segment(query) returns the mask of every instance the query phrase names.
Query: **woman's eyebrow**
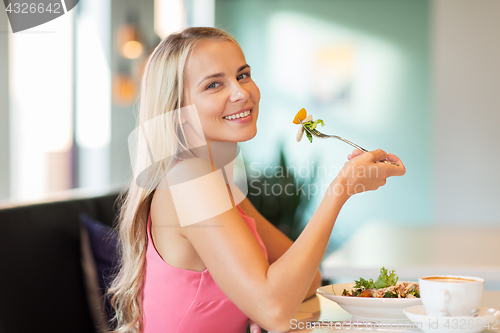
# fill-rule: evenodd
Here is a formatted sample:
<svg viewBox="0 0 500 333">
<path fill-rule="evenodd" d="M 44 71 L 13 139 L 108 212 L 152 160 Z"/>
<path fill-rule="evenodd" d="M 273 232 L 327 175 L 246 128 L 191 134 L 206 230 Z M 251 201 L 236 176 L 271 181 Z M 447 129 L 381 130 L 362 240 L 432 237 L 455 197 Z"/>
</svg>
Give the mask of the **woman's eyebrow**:
<svg viewBox="0 0 500 333">
<path fill-rule="evenodd" d="M 223 73 L 215 73 L 217 74 L 213 74 L 206 76 L 201 80 L 200 81 L 197 86 L 199 86 L 201 83 L 210 78 L 220 77 L 224 77 L 226 75 Z"/>
<path fill-rule="evenodd" d="M 213 74 L 206 76 L 201 80 L 200 81 L 197 86 L 198 86 L 204 81 L 211 78 L 222 77 L 226 76 L 225 75 L 224 73 L 216 73 L 214 74 Z M 251 67 L 247 64 L 246 64 L 242 66 L 236 71 L 239 72 L 247 68 L 249 68 Z"/>
<path fill-rule="evenodd" d="M 245 68 L 249 68 L 251 67 L 247 64 L 246 64 L 242 66 L 238 69 L 237 73 L 238 72 L 239 72 L 245 69 Z"/>
</svg>

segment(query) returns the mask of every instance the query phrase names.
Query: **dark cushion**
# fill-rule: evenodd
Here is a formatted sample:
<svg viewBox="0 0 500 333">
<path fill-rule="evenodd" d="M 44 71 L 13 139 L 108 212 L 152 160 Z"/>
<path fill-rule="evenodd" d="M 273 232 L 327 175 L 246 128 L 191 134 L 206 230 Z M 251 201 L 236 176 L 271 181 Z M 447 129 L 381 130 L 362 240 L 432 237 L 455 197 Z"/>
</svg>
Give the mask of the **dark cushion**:
<svg viewBox="0 0 500 333">
<path fill-rule="evenodd" d="M 118 262 L 118 253 L 117 249 L 118 243 L 118 237 L 115 230 L 92 218 L 89 214 L 82 212 L 79 217 L 81 223 L 85 226 L 89 236 L 90 247 L 93 255 L 98 275 L 99 285 L 101 289 L 106 290 L 110 284 Z"/>
<path fill-rule="evenodd" d="M 2 289 L 0 307 L 0 332 L 5 333 L 68 333 L 96 333 L 89 310 L 81 265 L 80 232 L 79 214 L 83 211 L 97 217 L 107 225 L 112 225 L 115 203 L 118 193 L 99 197 L 37 204 L 0 209 L 0 285 Z M 99 210 L 108 211 L 107 220 L 101 219 Z"/>
<path fill-rule="evenodd" d="M 100 295 L 103 296 L 110 285 L 118 267 L 118 236 L 116 231 L 101 222 L 94 219 L 86 212 L 82 212 L 79 217 L 80 221 L 87 231 L 89 244 L 92 254 L 100 290 Z M 113 311 L 108 299 L 104 299 L 104 303 L 107 318 L 111 319 L 113 315 Z"/>
</svg>

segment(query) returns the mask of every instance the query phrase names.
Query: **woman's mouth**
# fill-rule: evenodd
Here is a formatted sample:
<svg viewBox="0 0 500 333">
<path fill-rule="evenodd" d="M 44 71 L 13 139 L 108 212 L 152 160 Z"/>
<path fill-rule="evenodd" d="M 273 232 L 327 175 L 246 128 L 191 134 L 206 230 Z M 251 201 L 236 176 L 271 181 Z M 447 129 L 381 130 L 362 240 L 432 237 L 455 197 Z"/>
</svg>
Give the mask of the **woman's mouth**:
<svg viewBox="0 0 500 333">
<path fill-rule="evenodd" d="M 223 119 L 231 121 L 244 122 L 247 120 L 251 120 L 251 113 L 252 109 L 228 116 L 223 117 Z"/>
</svg>

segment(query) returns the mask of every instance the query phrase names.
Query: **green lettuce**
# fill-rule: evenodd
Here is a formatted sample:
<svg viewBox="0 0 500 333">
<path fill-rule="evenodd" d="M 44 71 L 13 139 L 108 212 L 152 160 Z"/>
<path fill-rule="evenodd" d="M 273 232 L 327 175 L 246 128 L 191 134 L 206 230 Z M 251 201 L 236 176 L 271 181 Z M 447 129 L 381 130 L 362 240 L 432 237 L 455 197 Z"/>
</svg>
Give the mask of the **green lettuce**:
<svg viewBox="0 0 500 333">
<path fill-rule="evenodd" d="M 398 277 L 393 269 L 390 273 L 385 267 L 381 267 L 380 274 L 378 278 L 375 282 L 374 285 L 376 289 L 385 288 L 391 286 L 395 286 L 398 280 Z"/>
<path fill-rule="evenodd" d="M 362 288 L 369 289 L 376 288 L 374 287 L 374 283 L 372 279 L 366 280 L 362 278 L 359 279 L 361 280 L 355 280 L 355 283 L 354 288 L 359 289 L 364 289 Z"/>
<path fill-rule="evenodd" d="M 371 289 L 375 288 L 378 289 L 385 288 L 391 286 L 395 286 L 398 280 L 398 278 L 394 270 L 389 272 L 385 267 L 381 267 L 379 278 L 374 282 L 373 279 L 366 280 L 362 278 L 355 280 L 355 284 L 354 288 L 360 288 Z"/>
<path fill-rule="evenodd" d="M 324 126 L 324 123 L 322 119 L 316 119 L 318 120 L 305 122 L 302 124 L 309 129 L 312 130 L 316 128 L 318 124 L 321 124 L 321 126 Z M 310 142 L 312 143 L 312 135 L 307 131 L 305 131 L 305 133 Z"/>
</svg>

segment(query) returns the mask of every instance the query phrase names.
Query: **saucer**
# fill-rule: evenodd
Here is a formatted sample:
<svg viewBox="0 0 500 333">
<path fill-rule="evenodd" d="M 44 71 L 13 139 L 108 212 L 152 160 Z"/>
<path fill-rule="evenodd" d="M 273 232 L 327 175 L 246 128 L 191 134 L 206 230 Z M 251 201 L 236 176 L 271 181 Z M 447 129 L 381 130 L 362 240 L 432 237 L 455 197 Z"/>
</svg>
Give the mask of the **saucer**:
<svg viewBox="0 0 500 333">
<path fill-rule="evenodd" d="M 405 308 L 403 311 L 408 318 L 422 331 L 430 333 L 449 333 L 453 332 L 468 333 L 476 333 L 485 330 L 496 330 L 500 328 L 500 310 L 486 307 L 480 307 L 477 314 L 473 316 L 445 316 L 441 317 L 433 316 L 428 316 L 423 305 L 416 306 Z"/>
</svg>

